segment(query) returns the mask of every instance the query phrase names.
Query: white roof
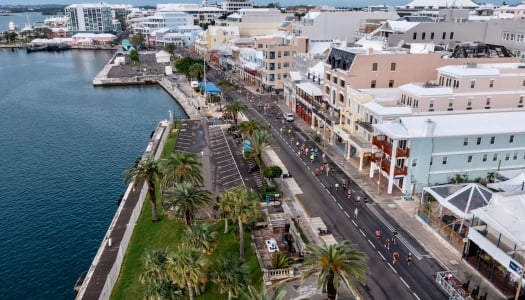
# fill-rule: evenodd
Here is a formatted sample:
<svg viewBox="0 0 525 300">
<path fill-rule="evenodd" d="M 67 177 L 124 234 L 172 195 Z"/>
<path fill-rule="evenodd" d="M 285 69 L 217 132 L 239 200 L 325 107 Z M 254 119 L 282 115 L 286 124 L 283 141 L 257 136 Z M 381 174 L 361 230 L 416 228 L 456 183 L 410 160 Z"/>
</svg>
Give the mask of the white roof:
<svg viewBox="0 0 525 300">
<path fill-rule="evenodd" d="M 465 65 L 450 65 L 442 67 L 436 69 L 443 74 L 457 76 L 463 76 L 467 77 L 474 76 L 499 76 L 501 71 L 493 65 L 489 66 L 490 65 L 479 65 L 476 67 L 468 67 Z"/>
<path fill-rule="evenodd" d="M 384 106 L 376 102 L 368 102 L 363 105 L 365 109 L 369 111 L 375 115 L 382 116 L 408 115 L 412 114 L 412 110 L 411 107 L 407 106 Z"/>
<path fill-rule="evenodd" d="M 308 72 L 311 74 L 318 76 L 324 77 L 324 62 L 322 61 L 320 61 L 313 66 L 308 68 Z"/>
<path fill-rule="evenodd" d="M 294 71 L 290 71 L 290 80 L 293 81 L 300 81 L 302 78 L 300 74 L 300 72 Z"/>
<path fill-rule="evenodd" d="M 331 42 L 311 42 L 309 46 L 308 53 L 313 54 L 322 54 L 325 52 L 330 48 L 333 43 Z"/>
<path fill-rule="evenodd" d="M 318 85 L 310 82 L 303 82 L 296 85 L 296 86 L 308 94 L 314 96 L 322 96 L 322 92 Z"/>
<path fill-rule="evenodd" d="M 426 88 L 424 87 L 420 84 L 409 83 L 401 86 L 399 88 L 401 91 L 420 96 L 452 96 L 453 94 L 453 90 L 449 87 L 432 87 Z"/>
<path fill-rule="evenodd" d="M 498 190 L 506 192 L 511 192 L 522 191 L 525 187 L 525 173 L 523 172 L 522 172 L 507 180 L 502 182 L 490 183 L 487 186 L 492 189 Z"/>
<path fill-rule="evenodd" d="M 253 62 L 246 62 L 244 65 L 244 67 L 252 70 L 258 70 L 256 69 L 260 66 L 259 65 Z"/>
<path fill-rule="evenodd" d="M 394 121 L 380 124 L 374 124 L 374 127 L 385 134 L 393 138 L 422 138 L 427 136 L 427 127 L 430 119 L 432 125 L 431 136 L 440 137 L 483 135 L 493 135 L 519 133 L 525 133 L 525 112 L 521 111 L 519 112 L 495 112 L 471 114 L 438 115 L 426 116 L 417 116 L 401 117 Z"/>
<path fill-rule="evenodd" d="M 437 8 L 454 7 L 464 7 L 468 8 L 470 7 L 474 8 L 479 6 L 477 4 L 469 0 L 415 0 L 403 6 L 406 7 L 411 8 L 420 7 Z"/>
<path fill-rule="evenodd" d="M 78 33 L 74 35 L 73 34 L 73 38 L 95 38 L 99 37 L 108 38 L 116 38 L 116 36 L 112 34 L 104 33 Z"/>
<path fill-rule="evenodd" d="M 315 11 L 311 11 L 307 13 L 303 18 L 304 19 L 314 19 L 318 17 L 321 13 L 322 12 Z"/>
<path fill-rule="evenodd" d="M 387 20 L 387 25 L 392 31 L 397 32 L 405 32 L 418 25 L 419 25 L 419 22 L 409 22 L 405 20 L 399 21 L 391 20 Z"/>
<path fill-rule="evenodd" d="M 487 206 L 473 210 L 472 214 L 480 219 L 518 245 L 523 245 L 525 242 L 525 194 L 521 193 L 508 194 L 506 193 L 495 193 L 491 202 Z"/>
<path fill-rule="evenodd" d="M 423 190 L 430 194 L 443 206 L 451 211 L 461 219 L 472 218 L 472 210 L 487 206 L 492 197 L 493 193 L 482 185 L 475 183 L 466 183 L 464 184 L 453 184 L 441 185 L 429 187 L 425 187 Z"/>
<path fill-rule="evenodd" d="M 372 89 L 360 89 L 361 92 L 369 95 L 375 100 L 373 101 L 381 103 L 388 102 L 397 102 L 397 100 L 401 98 L 401 92 L 399 88 L 374 88 Z"/>
</svg>

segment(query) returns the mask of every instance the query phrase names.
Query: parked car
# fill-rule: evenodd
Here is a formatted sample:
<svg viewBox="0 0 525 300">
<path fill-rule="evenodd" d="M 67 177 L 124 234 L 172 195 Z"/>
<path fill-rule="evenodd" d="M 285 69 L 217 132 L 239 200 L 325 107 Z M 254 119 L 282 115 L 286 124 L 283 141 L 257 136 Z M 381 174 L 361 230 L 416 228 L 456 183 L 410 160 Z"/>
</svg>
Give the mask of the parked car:
<svg viewBox="0 0 525 300">
<path fill-rule="evenodd" d="M 284 115 L 283 115 L 285 119 L 285 120 L 289 122 L 294 121 L 294 114 L 292 113 L 284 113 Z"/>
</svg>

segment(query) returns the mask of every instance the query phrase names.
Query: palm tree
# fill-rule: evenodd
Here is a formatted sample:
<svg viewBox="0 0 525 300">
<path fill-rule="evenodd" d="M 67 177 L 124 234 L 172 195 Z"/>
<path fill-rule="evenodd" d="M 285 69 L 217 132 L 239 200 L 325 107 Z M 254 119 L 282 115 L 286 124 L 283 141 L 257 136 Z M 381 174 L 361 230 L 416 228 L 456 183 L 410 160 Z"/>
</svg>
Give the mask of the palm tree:
<svg viewBox="0 0 525 300">
<path fill-rule="evenodd" d="M 200 251 L 206 254 L 210 254 L 213 250 L 218 238 L 217 232 L 213 230 L 211 224 L 202 222 L 200 223 L 194 223 L 191 228 L 187 228 L 185 233 L 182 238 L 183 244 L 198 251 Z"/>
<path fill-rule="evenodd" d="M 240 132 L 244 135 L 252 135 L 254 131 L 259 130 L 261 130 L 263 127 L 261 123 L 258 120 L 254 119 L 250 119 L 249 121 L 241 122 L 238 127 L 239 132 Z"/>
<path fill-rule="evenodd" d="M 173 254 L 168 257 L 169 273 L 170 278 L 180 286 L 187 289 L 190 300 L 194 300 L 194 294 L 199 295 L 207 280 L 207 274 L 209 266 L 209 261 L 202 253 L 185 247 L 179 247 Z"/>
<path fill-rule="evenodd" d="M 230 300 L 234 297 L 237 298 L 244 287 L 246 283 L 246 279 L 248 275 L 248 267 L 241 261 L 240 261 L 235 257 L 228 255 L 228 256 L 219 258 L 212 274 L 213 281 L 218 285 L 220 293 L 222 294 L 226 292 L 228 293 L 228 300 Z"/>
<path fill-rule="evenodd" d="M 146 181 L 148 186 L 148 191 L 152 207 L 152 221 L 156 222 L 159 220 L 157 208 L 156 193 L 156 183 L 158 180 L 160 173 L 161 175 L 160 168 L 158 162 L 153 158 L 149 158 L 146 160 L 142 160 L 134 167 L 126 171 L 126 174 L 124 180 L 126 184 L 128 184 L 134 181 L 136 186 L 136 181 Z"/>
<path fill-rule="evenodd" d="M 144 298 L 148 300 L 160 300 L 167 299 L 180 300 L 184 299 L 184 294 L 180 287 L 168 277 L 168 260 L 169 252 L 166 248 L 162 250 L 150 250 L 144 254 L 144 262 L 145 272 L 141 274 L 140 279 L 141 283 L 147 285 L 145 292 Z"/>
<path fill-rule="evenodd" d="M 286 291 L 284 289 L 284 284 L 280 284 L 276 287 L 274 292 L 270 296 L 264 282 L 263 282 L 261 287 L 261 291 L 259 293 L 256 289 L 256 288 L 250 285 L 248 288 L 248 293 L 247 293 L 243 291 L 241 294 L 241 299 L 246 300 L 283 300 L 285 295 L 286 295 Z"/>
<path fill-rule="evenodd" d="M 220 197 L 219 199 L 218 206 L 219 211 L 220 211 L 224 218 L 225 225 L 224 234 L 226 234 L 229 232 L 228 225 L 228 219 L 231 218 L 230 213 L 231 215 L 230 208 L 231 208 L 228 202 L 224 201 L 220 201 Z"/>
<path fill-rule="evenodd" d="M 303 278 L 307 278 L 313 275 L 318 276 L 318 288 L 326 290 L 328 299 L 336 299 L 337 291 L 342 280 L 351 289 L 355 288 L 354 281 L 364 282 L 368 273 L 368 267 L 365 262 L 367 258 L 366 254 L 356 249 L 355 246 L 348 241 L 344 241 L 339 244 L 327 246 L 308 245 L 307 248 L 312 254 L 305 259 L 304 266 L 309 267 L 308 271 L 304 273 Z"/>
<path fill-rule="evenodd" d="M 263 176 L 262 172 L 263 168 L 262 154 L 266 149 L 270 148 L 270 135 L 268 131 L 264 130 L 255 130 L 252 135 L 247 138 L 250 142 L 250 155 L 255 161 L 259 165 L 261 172 L 261 176 Z"/>
<path fill-rule="evenodd" d="M 293 260 L 286 254 L 282 252 L 277 252 L 273 254 L 272 259 L 272 267 L 276 269 L 282 269 L 290 267 L 293 263 Z"/>
<path fill-rule="evenodd" d="M 210 205 L 213 201 L 211 197 L 211 193 L 209 191 L 201 189 L 188 182 L 184 182 L 180 183 L 177 183 L 173 189 L 165 191 L 164 195 L 166 198 L 166 208 L 174 210 L 177 216 L 184 219 L 186 227 L 190 227 L 192 225 L 199 208 L 202 208 Z"/>
<path fill-rule="evenodd" d="M 188 69 L 188 74 L 191 78 L 196 80 L 199 81 L 201 80 L 204 73 L 204 68 L 203 64 L 199 63 L 193 63 Z"/>
<path fill-rule="evenodd" d="M 200 169 L 201 163 L 198 159 L 196 154 L 187 152 L 175 151 L 168 158 L 161 160 L 160 164 L 164 177 L 164 186 L 172 186 L 173 183 L 180 183 L 186 181 L 196 185 L 203 185 L 203 177 Z"/>
<path fill-rule="evenodd" d="M 245 103 L 239 100 L 234 100 L 234 101 L 227 103 L 224 108 L 224 113 L 231 116 L 234 122 L 234 126 L 237 127 L 237 123 L 238 119 L 237 119 L 239 111 L 240 112 L 245 112 L 249 109 L 248 108 Z"/>
<path fill-rule="evenodd" d="M 230 217 L 237 220 L 239 232 L 240 254 L 240 260 L 244 261 L 244 232 L 243 225 L 255 220 L 260 212 L 260 204 L 256 195 L 248 191 L 245 186 L 238 186 L 224 191 L 221 198 L 222 205 L 229 207 L 227 212 Z"/>
</svg>

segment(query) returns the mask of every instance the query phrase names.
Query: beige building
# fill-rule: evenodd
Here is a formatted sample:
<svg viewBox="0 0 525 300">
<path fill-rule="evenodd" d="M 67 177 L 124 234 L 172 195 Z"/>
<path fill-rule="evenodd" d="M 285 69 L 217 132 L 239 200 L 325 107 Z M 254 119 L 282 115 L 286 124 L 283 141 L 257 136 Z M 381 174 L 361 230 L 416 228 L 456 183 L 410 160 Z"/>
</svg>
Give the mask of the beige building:
<svg viewBox="0 0 525 300">
<path fill-rule="evenodd" d="M 232 14 L 227 17 L 226 21 L 219 23 L 224 26 L 235 26 L 239 28 L 239 35 L 242 37 L 248 37 L 273 34 L 277 32 L 279 28 L 285 20 L 288 14 L 281 13 L 280 10 L 272 8 L 254 8 L 252 9 L 241 9 L 237 12 Z"/>
<path fill-rule="evenodd" d="M 307 52 L 308 46 L 308 37 L 293 37 L 271 36 L 255 37 L 256 50 L 262 50 L 263 54 L 261 70 L 261 88 L 266 91 L 283 91 L 285 79 L 286 81 L 289 73 L 292 69 L 293 56 L 297 53 L 303 53 Z"/>
<path fill-rule="evenodd" d="M 207 30 L 200 33 L 194 44 L 195 50 L 198 54 L 204 57 L 206 55 L 207 51 L 221 44 L 223 44 L 231 40 L 239 38 L 239 31 L 237 27 L 210 26 L 209 26 Z"/>
</svg>

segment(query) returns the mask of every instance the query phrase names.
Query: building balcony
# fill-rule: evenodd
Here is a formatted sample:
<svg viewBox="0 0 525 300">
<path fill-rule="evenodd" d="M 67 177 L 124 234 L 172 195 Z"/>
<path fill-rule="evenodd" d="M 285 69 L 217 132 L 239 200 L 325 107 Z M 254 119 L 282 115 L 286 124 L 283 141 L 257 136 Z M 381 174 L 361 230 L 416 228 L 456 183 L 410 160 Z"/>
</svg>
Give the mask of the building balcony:
<svg viewBox="0 0 525 300">
<path fill-rule="evenodd" d="M 364 129 L 366 131 L 370 133 L 373 133 L 374 131 L 374 129 L 371 123 L 359 121 L 357 121 L 356 124 L 360 127 Z"/>
<path fill-rule="evenodd" d="M 381 166 L 381 169 L 388 174 L 390 174 L 390 160 L 384 157 L 382 159 L 381 156 L 372 155 L 371 160 L 375 163 Z M 394 169 L 394 177 L 399 176 L 405 176 L 409 173 L 407 167 L 399 167 L 395 166 Z"/>
<path fill-rule="evenodd" d="M 393 152 L 392 147 L 393 149 L 392 143 L 388 142 L 387 137 L 384 135 L 377 135 L 379 136 L 374 136 L 372 139 L 372 144 L 386 153 L 391 157 Z M 396 151 L 396 158 L 407 157 L 409 157 L 410 151 L 409 147 L 405 149 L 397 148 Z"/>
</svg>

